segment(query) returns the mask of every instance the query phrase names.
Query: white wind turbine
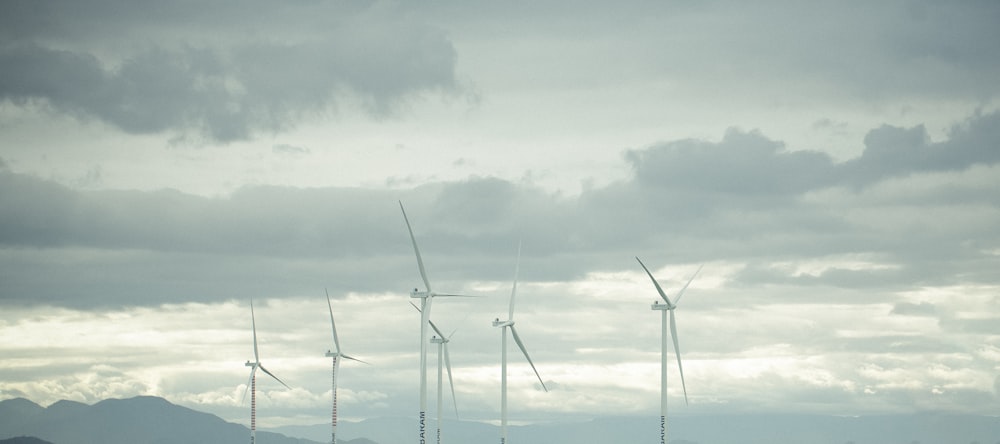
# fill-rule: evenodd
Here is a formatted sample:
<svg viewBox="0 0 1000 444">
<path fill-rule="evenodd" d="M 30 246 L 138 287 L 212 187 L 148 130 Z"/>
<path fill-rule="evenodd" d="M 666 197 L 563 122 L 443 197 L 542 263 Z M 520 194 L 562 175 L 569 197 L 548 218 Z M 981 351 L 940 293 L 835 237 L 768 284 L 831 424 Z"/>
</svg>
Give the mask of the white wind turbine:
<svg viewBox="0 0 1000 444">
<path fill-rule="evenodd" d="M 454 330 L 450 336 L 445 336 L 443 333 L 432 321 L 428 320 L 428 322 L 437 335 L 431 338 L 430 342 L 438 345 L 437 393 L 437 443 L 440 444 L 442 440 L 443 420 L 443 363 L 447 370 L 456 418 L 458 417 L 457 403 L 456 399 L 449 354 L 447 345 L 454 334 Z M 411 302 L 412 306 L 420 312 L 420 308 Z"/>
<path fill-rule="evenodd" d="M 251 307 L 254 354 L 254 361 L 247 361 L 245 366 L 252 368 L 250 374 L 247 387 L 244 392 L 243 397 L 244 401 L 248 389 L 251 394 L 251 411 L 250 444 L 254 444 L 255 440 L 256 422 L 256 379 L 255 374 L 258 368 L 286 387 L 290 389 L 290 387 L 265 368 L 260 363 L 255 325 L 255 320 L 254 316 L 252 298 L 250 303 Z"/>
<path fill-rule="evenodd" d="M 431 342 L 438 344 L 438 361 L 437 384 L 437 444 L 441 444 L 443 410 L 442 401 L 443 378 L 442 371 L 442 359 L 447 369 L 456 418 L 458 417 L 457 402 L 455 395 L 450 359 L 448 351 L 448 344 L 453 333 L 446 337 L 443 333 L 432 321 L 428 320 L 429 324 L 438 335 L 431 338 Z"/>
<path fill-rule="evenodd" d="M 662 288 L 645 265 L 636 256 L 637 260 L 650 278 L 657 291 L 665 303 L 656 302 L 651 306 L 652 310 L 661 310 L 661 421 L 661 444 L 666 444 L 667 424 L 667 356 L 668 352 L 667 339 L 667 312 L 669 312 L 669 319 L 670 331 L 673 343 L 686 404 L 688 400 L 685 386 L 675 322 L 674 310 L 683 294 L 695 277 L 701 271 L 701 265 L 680 290 L 672 302 L 666 295 Z"/>
<path fill-rule="evenodd" d="M 426 444 L 426 421 L 427 387 L 427 345 L 428 341 L 427 328 L 429 324 L 432 301 L 434 297 L 470 297 L 465 295 L 440 293 L 434 292 L 431 287 L 414 235 L 401 201 L 400 206 L 413 246 L 420 274 L 425 286 L 426 291 L 420 291 L 415 288 L 410 294 L 410 298 L 419 298 L 421 302 L 419 309 L 421 315 L 420 332 L 420 400 L 419 423 L 419 444 Z"/>
<path fill-rule="evenodd" d="M 325 355 L 332 358 L 332 421 L 331 444 L 336 444 L 337 416 L 337 375 L 340 363 L 339 357 L 368 364 L 358 359 L 342 353 L 340 347 L 333 314 L 332 307 L 328 291 L 326 293 L 332 330 L 332 335 L 335 349 L 332 351 L 327 351 Z"/>
<path fill-rule="evenodd" d="M 507 440 L 507 332 L 509 327 L 512 336 L 518 346 L 531 366 L 543 388 L 547 393 L 547 388 L 542 380 L 514 326 L 513 317 L 519 267 L 521 248 L 519 243 L 518 253 L 511 295 L 509 303 L 509 311 L 507 320 L 503 321 L 498 318 L 493 321 L 493 326 L 502 328 L 501 353 L 501 429 L 500 444 L 506 444 Z"/>
</svg>

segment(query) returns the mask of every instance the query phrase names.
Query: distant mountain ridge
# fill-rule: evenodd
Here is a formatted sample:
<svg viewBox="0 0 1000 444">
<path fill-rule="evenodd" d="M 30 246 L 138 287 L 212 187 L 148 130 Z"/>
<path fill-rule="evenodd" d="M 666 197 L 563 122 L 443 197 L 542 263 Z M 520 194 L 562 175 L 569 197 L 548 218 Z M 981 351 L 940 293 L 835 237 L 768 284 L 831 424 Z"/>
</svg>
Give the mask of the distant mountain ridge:
<svg viewBox="0 0 1000 444">
<path fill-rule="evenodd" d="M 248 427 L 227 422 L 216 416 L 176 405 L 157 397 L 137 397 L 126 399 L 109 399 L 90 405 L 72 401 L 59 401 L 46 408 L 23 398 L 0 401 L 0 444 L 245 444 L 249 437 Z M 812 415 L 708 415 L 671 417 L 669 444 L 912 444 L 1000 444 L 1000 417 L 994 416 L 933 413 L 847 417 Z M 510 440 L 519 444 L 620 444 L 655 442 L 659 440 L 659 419 L 652 417 L 618 417 L 606 416 L 587 421 L 543 423 L 510 427 Z M 374 418 L 358 422 L 341 421 L 338 432 L 338 444 L 413 444 L 418 426 L 414 418 Z M 329 439 L 329 424 L 277 428 L 280 433 L 257 430 L 257 444 L 318 444 Z M 499 441 L 498 427 L 480 422 L 446 420 L 443 442 L 459 444 L 478 444 Z M 433 442 L 434 428 L 432 424 L 428 442 Z"/>
<path fill-rule="evenodd" d="M 216 416 L 172 404 L 159 397 L 141 396 L 127 399 L 108 399 L 91 405 L 65 400 L 57 402 L 46 408 L 22 398 L 0 401 L 0 439 L 19 437 L 36 437 L 54 444 L 162 444 L 175 443 L 198 444 L 245 444 L 249 438 L 249 429 L 244 426 L 227 422 Z M 309 440 L 288 437 L 274 433 L 257 431 L 257 436 L 259 444 L 320 444 Z"/>
<path fill-rule="evenodd" d="M 670 419 L 669 444 L 889 444 L 1000 444 L 1000 417 L 993 416 L 934 413 L 847 417 L 827 415 L 784 414 L 708 415 L 675 416 Z M 659 417 L 606 416 L 584 421 L 565 421 L 509 427 L 510 442 L 521 444 L 624 444 L 659 442 Z M 351 438 L 365 437 L 381 444 L 411 444 L 416 441 L 417 423 L 413 418 L 383 418 L 366 419 L 360 422 L 344 421 L 339 422 L 338 437 Z M 446 420 L 444 424 L 443 442 L 461 444 L 495 443 L 499 441 L 499 430 L 497 426 L 479 422 Z M 319 439 L 329 434 L 329 424 L 320 424 L 313 426 L 281 427 L 273 430 L 289 435 L 310 439 Z M 431 423 L 429 442 L 433 442 L 437 423 Z"/>
<path fill-rule="evenodd" d="M 47 441 L 32 437 L 15 437 L 17 438 L 4 439 L 0 440 L 0 444 L 54 444 Z"/>
</svg>

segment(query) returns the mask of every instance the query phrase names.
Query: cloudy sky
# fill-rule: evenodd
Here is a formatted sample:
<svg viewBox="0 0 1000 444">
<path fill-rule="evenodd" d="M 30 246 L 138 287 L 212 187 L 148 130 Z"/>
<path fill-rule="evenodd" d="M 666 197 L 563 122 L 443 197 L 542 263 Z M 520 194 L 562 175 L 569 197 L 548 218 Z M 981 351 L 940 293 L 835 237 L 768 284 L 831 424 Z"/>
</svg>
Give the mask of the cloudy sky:
<svg viewBox="0 0 1000 444">
<path fill-rule="evenodd" d="M 511 418 L 518 421 L 658 414 L 659 314 L 648 307 L 658 296 L 634 257 L 642 258 L 671 294 L 703 264 L 676 312 L 690 406 L 684 406 L 676 366 L 671 367 L 670 403 L 676 413 L 810 412 L 843 415 L 924 411 L 1000 413 L 1000 26 L 1000 4 L 991 1 L 773 2 L 472 2 L 154 2 L 0 1 L 0 357 L 0 399 L 26 397 L 40 403 L 152 395 L 248 424 L 248 406 L 241 401 L 252 351 L 249 302 L 253 297 L 263 363 L 293 388 L 260 381 L 260 424 L 322 423 L 328 417 L 330 337 L 324 287 L 331 292 L 343 350 L 372 364 L 341 366 L 342 417 L 417 416 L 419 315 L 409 306 L 408 290 L 422 285 L 398 202 L 405 204 L 435 289 L 484 295 L 482 299 L 438 300 L 432 319 L 449 332 L 459 409 L 464 419 L 494 420 L 499 412 L 499 332 L 490 322 L 506 312 L 519 240 L 524 242 L 516 312 L 519 331 L 550 391 L 544 394 L 527 365 L 514 358 L 510 385 Z"/>
</svg>

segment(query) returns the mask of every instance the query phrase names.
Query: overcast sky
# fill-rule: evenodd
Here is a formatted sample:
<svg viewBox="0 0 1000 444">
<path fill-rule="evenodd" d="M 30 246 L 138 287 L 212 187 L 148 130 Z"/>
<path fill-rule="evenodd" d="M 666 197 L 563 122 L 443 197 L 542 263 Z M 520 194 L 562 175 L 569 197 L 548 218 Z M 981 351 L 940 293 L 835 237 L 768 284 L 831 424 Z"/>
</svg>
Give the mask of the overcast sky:
<svg viewBox="0 0 1000 444">
<path fill-rule="evenodd" d="M 422 286 L 398 201 L 405 205 L 435 290 L 487 295 L 476 300 L 437 300 L 432 318 L 449 333 L 459 410 L 464 419 L 495 420 L 499 411 L 499 332 L 490 321 L 505 314 L 519 241 L 524 241 L 516 313 L 518 329 L 550 391 L 544 394 L 527 365 L 511 353 L 510 418 L 525 421 L 617 415 L 658 415 L 659 314 L 648 307 L 658 296 L 634 258 L 639 255 L 671 295 L 703 264 L 676 313 L 690 405 L 685 407 L 672 362 L 670 402 L 675 413 L 811 412 L 842 415 L 934 411 L 1000 414 L 1000 49 L 1000 4 L 991 1 L 769 2 L 450 2 L 68 1 L 0 1 L 0 365 L 0 398 L 26 397 L 40 403 L 152 395 L 248 424 L 248 405 L 240 403 L 252 351 L 249 301 L 254 298 L 263 364 L 294 388 L 259 382 L 260 424 L 320 423 L 328 418 L 330 338 L 324 288 L 331 293 L 343 350 L 372 364 L 341 366 L 340 414 L 353 418 L 417 415 L 419 315 L 409 305 L 409 289 Z"/>
</svg>

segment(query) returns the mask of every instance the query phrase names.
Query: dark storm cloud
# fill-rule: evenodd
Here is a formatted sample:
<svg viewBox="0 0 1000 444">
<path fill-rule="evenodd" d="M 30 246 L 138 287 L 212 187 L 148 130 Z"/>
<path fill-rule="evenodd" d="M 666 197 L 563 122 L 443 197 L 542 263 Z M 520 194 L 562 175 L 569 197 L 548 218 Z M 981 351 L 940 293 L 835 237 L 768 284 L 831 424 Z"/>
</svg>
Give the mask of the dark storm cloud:
<svg viewBox="0 0 1000 444">
<path fill-rule="evenodd" d="M 109 6 L 116 2 L 98 3 L 96 10 L 115 13 L 106 17 L 87 9 L 78 17 L 69 15 L 78 8 L 71 5 L 31 7 L 21 2 L 10 2 L 4 7 L 7 19 L 39 23 L 42 31 L 15 27 L 0 48 L 0 61 L 5 68 L 0 75 L 0 99 L 22 104 L 34 100 L 83 119 L 95 118 L 131 133 L 191 132 L 221 142 L 246 139 L 261 131 L 277 132 L 293 126 L 302 118 L 334 111 L 346 99 L 358 98 L 369 113 L 382 116 L 393 113 L 402 101 L 426 91 L 456 91 L 454 72 L 456 55 L 451 43 L 440 30 L 387 13 L 303 4 L 282 6 L 260 4 L 259 16 L 249 17 L 239 12 L 253 9 L 251 5 L 226 4 L 237 12 L 226 16 L 217 4 L 203 13 L 220 21 L 211 25 L 217 36 L 188 29 L 182 4 L 147 5 L 149 10 L 123 4 L 122 11 Z M 121 32 L 137 41 L 132 49 L 120 50 L 124 44 L 108 45 L 102 33 Z M 95 28 L 80 27 L 75 21 L 90 22 Z M 292 25 L 297 13 L 302 16 L 299 26 Z"/>
<path fill-rule="evenodd" d="M 654 264 L 697 261 L 745 261 L 748 266 L 734 275 L 736 285 L 901 289 L 922 285 L 952 285 L 961 282 L 993 282 L 997 257 L 987 251 L 1000 247 L 995 226 L 989 218 L 999 204 L 991 192 L 968 193 L 960 186 L 898 197 L 877 186 L 904 176 L 918 184 L 921 173 L 954 171 L 998 163 L 996 151 L 998 114 L 975 116 L 943 142 L 928 143 L 921 129 L 878 128 L 868 138 L 866 152 L 856 159 L 838 164 L 816 152 L 786 152 L 779 143 L 757 133 L 731 131 L 718 143 L 691 140 L 660 144 L 625 155 L 635 174 L 631 179 L 566 197 L 492 177 L 427 185 L 406 191 L 330 188 L 246 187 L 226 198 L 204 198 L 173 191 L 77 191 L 33 177 L 0 170 L 0 243 L 4 248 L 4 299 L 30 301 L 32 285 L 48 286 L 47 300 L 66 304 L 66 288 L 109 303 L 150 303 L 162 297 L 172 300 L 210 300 L 254 292 L 289 294 L 330 285 L 337 291 L 392 291 L 419 282 L 397 201 L 403 200 L 435 279 L 508 280 L 519 239 L 524 241 L 523 280 L 570 280 L 592 271 L 636 268 L 631 256 L 651 257 Z M 836 263 L 818 271 L 797 274 L 769 267 L 772 261 L 824 260 L 831 256 L 858 254 L 887 267 Z M 805 198 L 808 193 L 835 189 L 830 201 Z M 949 195 L 961 196 L 962 207 L 954 207 Z M 937 213 L 969 222 L 944 222 Z M 141 289 L 157 281 L 156 295 Z"/>
</svg>

